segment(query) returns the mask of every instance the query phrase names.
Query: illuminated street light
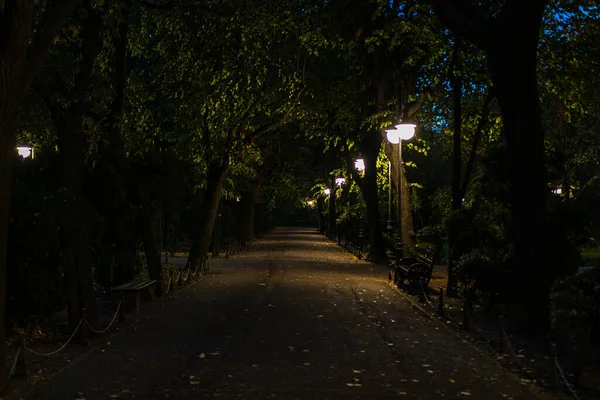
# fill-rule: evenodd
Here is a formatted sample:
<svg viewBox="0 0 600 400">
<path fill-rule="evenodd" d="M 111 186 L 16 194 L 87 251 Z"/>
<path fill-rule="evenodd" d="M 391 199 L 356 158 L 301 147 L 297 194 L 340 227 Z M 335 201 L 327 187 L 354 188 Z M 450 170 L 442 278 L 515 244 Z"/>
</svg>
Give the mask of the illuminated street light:
<svg viewBox="0 0 600 400">
<path fill-rule="evenodd" d="M 311 207 L 314 205 L 314 200 L 310 200 L 306 203 Z"/>
<path fill-rule="evenodd" d="M 327 196 L 331 194 L 331 189 L 329 188 L 325 188 L 327 189 L 323 189 L 325 190 L 323 191 L 326 196 L 327 194 Z"/>
<path fill-rule="evenodd" d="M 23 146 L 18 146 L 17 149 L 17 151 L 20 157 L 24 158 L 28 158 L 32 153 L 32 149 L 31 147 Z"/>
<path fill-rule="evenodd" d="M 365 164 L 363 159 L 357 159 L 354 164 L 355 168 L 359 171 L 361 171 L 361 172 L 365 170 Z"/>
<path fill-rule="evenodd" d="M 346 179 L 344 178 L 336 178 L 335 181 L 336 185 L 340 186 L 341 187 L 346 181 Z"/>
<path fill-rule="evenodd" d="M 560 195 L 562 194 L 562 188 L 558 188 L 552 191 L 554 192 L 552 193 Z"/>
</svg>

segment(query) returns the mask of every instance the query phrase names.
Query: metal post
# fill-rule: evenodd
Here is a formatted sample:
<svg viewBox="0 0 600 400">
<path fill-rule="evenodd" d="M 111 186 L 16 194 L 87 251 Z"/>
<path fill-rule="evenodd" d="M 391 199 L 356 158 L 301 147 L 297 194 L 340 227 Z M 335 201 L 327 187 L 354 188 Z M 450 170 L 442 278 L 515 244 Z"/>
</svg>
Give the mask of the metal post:
<svg viewBox="0 0 600 400">
<path fill-rule="evenodd" d="M 558 393 L 559 385 L 559 379 L 557 365 L 556 366 L 557 360 L 557 346 L 555 342 L 551 342 L 551 353 L 552 357 L 551 357 L 553 376 L 553 390 L 555 394 Z"/>
<path fill-rule="evenodd" d="M 443 317 L 445 316 L 444 299 L 444 290 L 441 286 L 439 289 L 439 297 L 438 310 L 438 314 Z"/>
<path fill-rule="evenodd" d="M 390 234 L 391 234 L 393 230 L 392 211 L 392 205 L 393 201 L 392 196 L 392 165 L 391 161 L 389 161 L 388 176 L 389 185 L 388 192 L 388 217 L 387 228 L 386 228 Z"/>
<path fill-rule="evenodd" d="M 18 340 L 18 345 L 19 351 L 17 355 L 18 359 L 17 359 L 15 367 L 14 376 L 17 377 L 27 378 L 27 367 L 25 357 L 25 350 L 24 339 L 22 335 L 19 335 Z"/>
<path fill-rule="evenodd" d="M 399 173 L 398 180 L 398 194 L 397 225 L 398 232 L 400 240 L 402 240 L 402 171 L 403 164 L 402 159 L 402 139 L 400 139 L 398 143 L 398 169 Z"/>
<path fill-rule="evenodd" d="M 88 346 L 86 323 L 86 312 L 87 312 L 86 308 L 82 308 L 81 312 L 83 321 L 83 323 L 81 323 L 79 335 L 80 341 L 80 345 L 86 347 Z"/>
</svg>

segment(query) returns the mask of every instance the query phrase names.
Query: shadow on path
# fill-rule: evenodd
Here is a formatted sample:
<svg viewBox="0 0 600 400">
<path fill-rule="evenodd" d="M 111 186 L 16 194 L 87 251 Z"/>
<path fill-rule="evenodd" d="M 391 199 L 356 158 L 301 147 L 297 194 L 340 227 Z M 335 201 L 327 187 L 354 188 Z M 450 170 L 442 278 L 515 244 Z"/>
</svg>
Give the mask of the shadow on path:
<svg viewBox="0 0 600 400">
<path fill-rule="evenodd" d="M 143 310 L 144 322 L 106 338 L 106 346 L 49 381 L 36 386 L 28 399 L 197 399 L 201 398 L 284 399 L 381 399 L 398 397 L 430 399 L 468 396 L 478 399 L 535 399 L 535 394 L 487 356 L 411 307 L 387 282 L 387 268 L 356 260 L 312 229 L 278 229 L 256 243 L 242 256 L 214 261 L 207 277 L 173 296 L 150 303 Z"/>
</svg>

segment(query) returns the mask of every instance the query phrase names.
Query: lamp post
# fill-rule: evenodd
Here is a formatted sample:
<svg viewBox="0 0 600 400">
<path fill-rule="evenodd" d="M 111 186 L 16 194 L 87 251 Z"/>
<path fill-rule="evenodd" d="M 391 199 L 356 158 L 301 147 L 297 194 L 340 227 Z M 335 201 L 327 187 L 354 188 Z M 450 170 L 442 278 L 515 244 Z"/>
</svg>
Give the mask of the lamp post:
<svg viewBox="0 0 600 400">
<path fill-rule="evenodd" d="M 398 181 L 398 202 L 397 219 L 398 231 L 401 236 L 401 227 L 402 219 L 401 221 L 402 201 L 402 167 L 403 163 L 402 158 L 402 140 L 410 140 L 415 134 L 416 125 L 411 123 L 401 123 L 395 126 L 396 129 L 390 130 L 386 130 L 388 141 L 392 144 L 398 144 L 398 157 L 399 161 L 398 168 L 399 172 Z M 388 229 L 391 228 L 391 185 L 391 160 L 389 166 L 390 185 L 389 194 L 389 210 Z"/>
<path fill-rule="evenodd" d="M 362 208 L 359 203 L 360 216 L 359 225 L 358 237 L 359 247 L 359 252 L 361 258 L 364 250 L 364 242 L 363 221 L 363 215 Z M 365 164 L 363 159 L 359 158 L 354 162 L 355 169 L 362 173 L 365 171 Z M 361 197 L 362 195 L 362 189 L 361 191 Z"/>
</svg>

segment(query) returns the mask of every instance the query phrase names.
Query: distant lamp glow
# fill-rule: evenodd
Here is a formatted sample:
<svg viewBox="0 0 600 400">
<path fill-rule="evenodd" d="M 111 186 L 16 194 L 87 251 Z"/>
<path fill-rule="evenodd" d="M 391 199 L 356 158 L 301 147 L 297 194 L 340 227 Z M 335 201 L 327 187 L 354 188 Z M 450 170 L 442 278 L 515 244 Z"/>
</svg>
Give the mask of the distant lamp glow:
<svg viewBox="0 0 600 400">
<path fill-rule="evenodd" d="M 357 159 L 354 164 L 355 168 L 359 171 L 364 171 L 365 169 L 365 164 L 363 159 Z"/>
<path fill-rule="evenodd" d="M 23 146 L 18 146 L 17 149 L 17 151 L 20 157 L 24 158 L 28 158 L 31 154 L 32 153 L 32 149 L 31 147 Z"/>
<path fill-rule="evenodd" d="M 337 184 L 335 185 L 342 186 L 346 181 L 346 179 L 344 178 L 336 178 L 335 183 Z"/>
<path fill-rule="evenodd" d="M 553 193 L 560 195 L 562 194 L 562 188 L 558 188 L 554 190 L 553 189 Z"/>
<path fill-rule="evenodd" d="M 331 189 L 327 188 L 325 189 L 324 190 L 324 194 L 326 195 L 330 195 L 331 191 Z"/>
<path fill-rule="evenodd" d="M 306 203 L 311 207 L 314 205 L 314 201 L 312 200 L 310 200 Z"/>
<path fill-rule="evenodd" d="M 241 201 L 240 197 L 236 197 L 236 202 L 240 202 Z"/>
</svg>

